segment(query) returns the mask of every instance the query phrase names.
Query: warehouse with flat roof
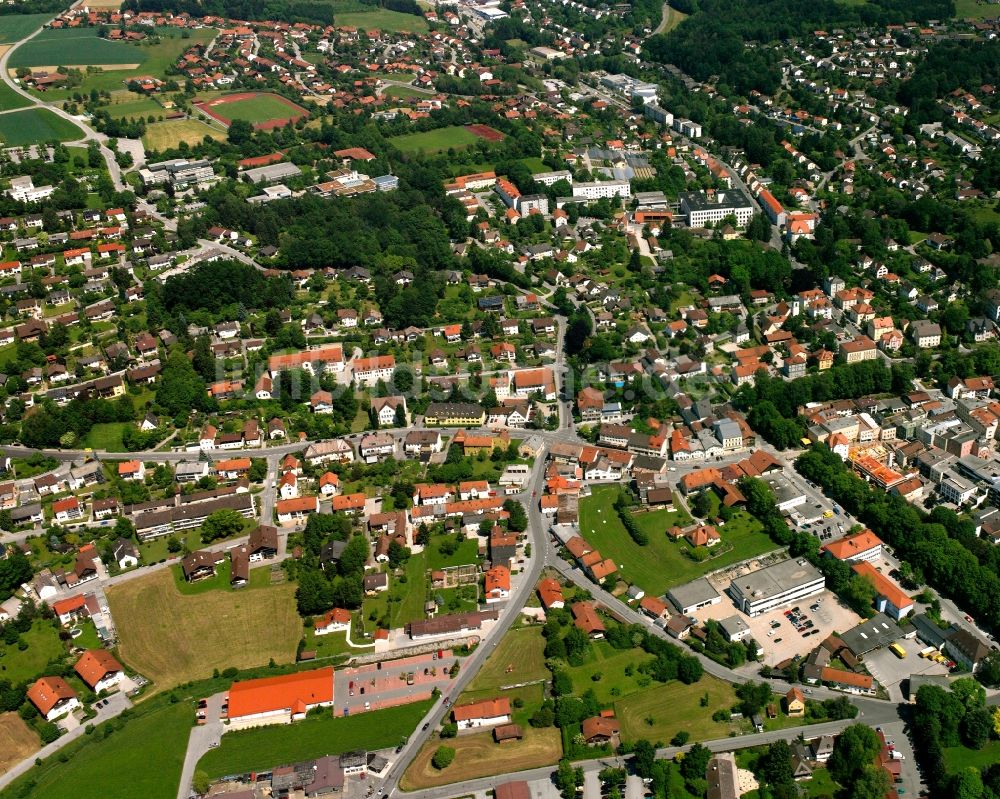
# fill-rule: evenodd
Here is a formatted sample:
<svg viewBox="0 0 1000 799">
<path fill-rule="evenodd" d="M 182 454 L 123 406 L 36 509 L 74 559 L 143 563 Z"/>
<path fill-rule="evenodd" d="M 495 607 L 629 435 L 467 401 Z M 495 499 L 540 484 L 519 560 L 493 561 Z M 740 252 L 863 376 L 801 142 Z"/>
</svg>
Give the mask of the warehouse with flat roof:
<svg viewBox="0 0 1000 799">
<path fill-rule="evenodd" d="M 701 578 L 674 588 L 668 593 L 667 597 L 682 614 L 689 614 L 701 608 L 720 603 L 721 596 L 707 579 Z"/>
<path fill-rule="evenodd" d="M 731 581 L 729 591 L 739 609 L 750 616 L 756 616 L 785 604 L 789 604 L 819 593 L 825 589 L 825 579 L 821 573 L 807 561 L 803 559 L 790 559 L 756 571 Z"/>
</svg>

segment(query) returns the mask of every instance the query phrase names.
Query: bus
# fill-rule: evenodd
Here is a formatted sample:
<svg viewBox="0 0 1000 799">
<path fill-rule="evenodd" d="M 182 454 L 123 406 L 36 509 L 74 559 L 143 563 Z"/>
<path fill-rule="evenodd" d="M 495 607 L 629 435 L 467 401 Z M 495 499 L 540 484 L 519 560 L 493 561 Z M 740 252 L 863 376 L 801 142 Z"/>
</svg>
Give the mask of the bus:
<svg viewBox="0 0 1000 799">
<path fill-rule="evenodd" d="M 902 659 L 906 657 L 906 650 L 901 646 L 897 643 L 894 643 L 889 646 L 889 648 L 898 658 Z"/>
</svg>

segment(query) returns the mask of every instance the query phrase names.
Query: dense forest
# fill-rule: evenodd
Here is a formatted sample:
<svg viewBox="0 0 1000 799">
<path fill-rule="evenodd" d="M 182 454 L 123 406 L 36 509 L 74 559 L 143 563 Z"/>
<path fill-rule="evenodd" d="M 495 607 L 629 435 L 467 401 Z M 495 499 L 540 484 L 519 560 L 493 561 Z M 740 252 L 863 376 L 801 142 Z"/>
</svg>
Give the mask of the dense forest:
<svg viewBox="0 0 1000 799">
<path fill-rule="evenodd" d="M 821 487 L 824 493 L 877 533 L 912 570 L 917 583 L 923 582 L 956 602 L 963 610 L 974 615 L 984 627 L 993 628 L 1000 624 L 1000 550 L 976 535 L 974 523 L 943 507 L 938 507 L 929 515 L 924 514 L 901 497 L 873 488 L 851 471 L 838 456 L 820 444 L 803 453 L 795 462 L 797 472 Z"/>
<path fill-rule="evenodd" d="M 848 5 L 829 0 L 817 0 L 807 3 L 796 0 L 698 0 L 696 12 L 669 34 L 653 36 L 643 45 L 644 52 L 651 60 L 674 64 L 698 80 L 704 81 L 715 75 L 739 93 L 745 93 L 754 88 L 772 94 L 779 84 L 780 77 L 774 56 L 756 49 L 746 47 L 746 42 L 770 42 L 808 35 L 817 29 L 858 25 L 884 26 L 909 21 L 948 18 L 954 14 L 954 0 L 886 0 Z"/>
<path fill-rule="evenodd" d="M 182 312 L 186 310 L 204 310 L 216 312 L 229 305 L 241 305 L 246 309 L 286 308 L 290 305 L 293 295 L 292 285 L 289 277 L 267 278 L 253 266 L 235 261 L 217 261 L 200 264 L 191 271 L 169 277 L 163 285 L 162 292 L 155 291 L 156 283 L 150 284 L 154 289 L 155 296 L 169 312 Z"/>
<path fill-rule="evenodd" d="M 280 2 L 276 0 L 126 0 L 122 8 L 137 11 L 170 11 L 189 14 L 193 16 L 214 15 L 243 20 L 275 20 L 293 23 L 300 22 L 329 25 L 334 23 L 334 7 L 332 3 L 307 0 L 296 0 L 292 2 Z M 422 12 L 414 0 L 359 0 L 360 5 L 381 8 L 421 16 Z M 57 11 L 65 5 L 55 0 Z"/>
</svg>

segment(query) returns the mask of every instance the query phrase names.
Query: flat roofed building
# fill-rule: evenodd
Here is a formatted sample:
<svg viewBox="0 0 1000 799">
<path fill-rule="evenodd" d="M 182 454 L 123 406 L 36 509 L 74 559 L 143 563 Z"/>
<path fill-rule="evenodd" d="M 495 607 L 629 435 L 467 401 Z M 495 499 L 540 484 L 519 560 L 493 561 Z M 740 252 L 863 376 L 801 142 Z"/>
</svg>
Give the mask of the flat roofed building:
<svg viewBox="0 0 1000 799">
<path fill-rule="evenodd" d="M 682 614 L 688 614 L 707 606 L 721 603 L 721 596 L 706 578 L 700 578 L 684 585 L 673 588 L 668 594 L 668 598 Z"/>
<path fill-rule="evenodd" d="M 821 592 L 825 589 L 825 578 L 817 569 L 803 559 L 794 559 L 781 562 L 735 579 L 730 584 L 730 592 L 740 610 L 751 616 L 757 616 L 782 605 L 794 602 Z"/>
<path fill-rule="evenodd" d="M 731 216 L 735 218 L 738 226 L 745 227 L 753 217 L 754 207 L 749 198 L 739 190 L 732 189 L 711 194 L 707 192 L 680 192 L 679 197 L 681 213 L 686 217 L 689 227 L 705 227 Z"/>
</svg>

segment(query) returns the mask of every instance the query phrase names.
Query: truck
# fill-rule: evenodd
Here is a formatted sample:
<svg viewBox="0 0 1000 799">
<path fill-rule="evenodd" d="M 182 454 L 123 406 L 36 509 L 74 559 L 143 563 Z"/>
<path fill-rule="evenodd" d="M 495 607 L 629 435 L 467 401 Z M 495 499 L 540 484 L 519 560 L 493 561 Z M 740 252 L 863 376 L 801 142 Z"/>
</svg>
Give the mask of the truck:
<svg viewBox="0 0 1000 799">
<path fill-rule="evenodd" d="M 919 653 L 919 657 L 924 658 L 929 658 L 937 651 L 935 647 L 929 646 L 922 649 Z"/>
<path fill-rule="evenodd" d="M 901 646 L 897 643 L 894 643 L 889 646 L 890 651 L 892 651 L 898 658 L 902 659 L 906 657 L 906 650 Z"/>
</svg>

